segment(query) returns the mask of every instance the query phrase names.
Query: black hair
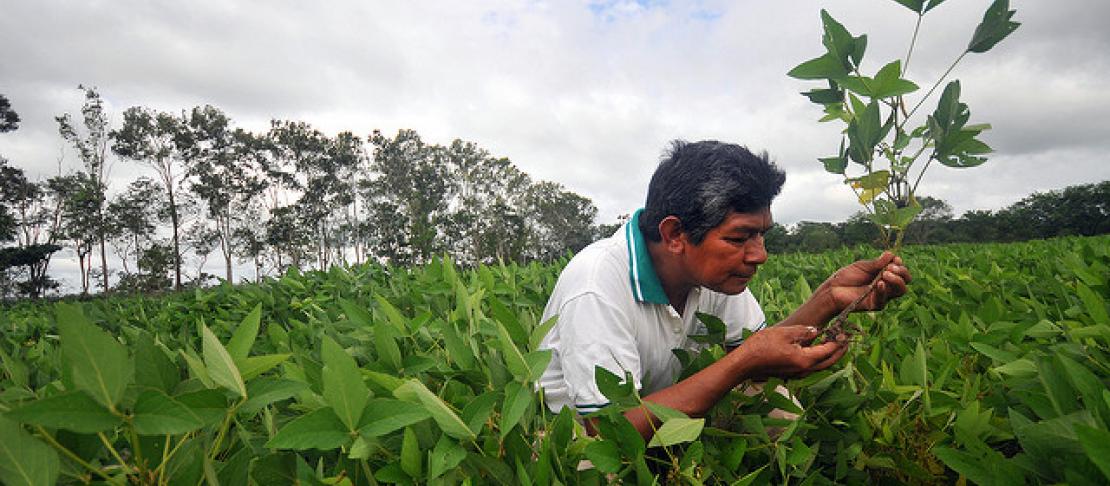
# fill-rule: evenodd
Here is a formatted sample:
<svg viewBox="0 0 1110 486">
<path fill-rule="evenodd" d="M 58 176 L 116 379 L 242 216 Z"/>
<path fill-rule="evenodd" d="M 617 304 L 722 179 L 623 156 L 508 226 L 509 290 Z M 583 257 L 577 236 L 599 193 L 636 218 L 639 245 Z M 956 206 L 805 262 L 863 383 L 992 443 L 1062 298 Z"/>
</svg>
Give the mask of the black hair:
<svg viewBox="0 0 1110 486">
<path fill-rule="evenodd" d="M 772 201 L 779 193 L 785 180 L 785 173 L 772 162 L 766 152 L 756 155 L 743 146 L 715 141 L 686 142 L 676 139 L 664 155 L 651 180 L 644 209 L 638 222 L 641 232 L 650 241 L 661 241 L 658 225 L 667 216 L 677 216 L 693 244 L 700 244 L 708 231 L 721 223 L 730 212 L 753 212 L 769 207 Z"/>
</svg>

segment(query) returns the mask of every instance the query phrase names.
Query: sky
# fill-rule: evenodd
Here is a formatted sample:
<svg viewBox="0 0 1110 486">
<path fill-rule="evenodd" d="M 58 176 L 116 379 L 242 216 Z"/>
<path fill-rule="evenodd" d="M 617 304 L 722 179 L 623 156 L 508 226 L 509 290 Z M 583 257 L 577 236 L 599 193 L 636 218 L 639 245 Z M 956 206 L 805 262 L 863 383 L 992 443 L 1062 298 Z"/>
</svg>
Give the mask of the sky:
<svg viewBox="0 0 1110 486">
<path fill-rule="evenodd" d="M 641 206 L 651 173 L 670 140 L 718 139 L 768 151 L 787 174 L 786 186 L 772 208 L 777 222 L 842 221 L 860 208 L 849 190 L 815 160 L 837 151 L 840 125 L 816 123 L 822 110 L 798 94 L 820 85 L 785 76 L 793 66 L 823 53 L 819 12 L 824 7 L 854 34 L 868 33 L 865 73 L 905 55 L 917 16 L 892 0 L 670 1 L 472 1 L 383 2 L 355 1 L 121 0 L 117 1 L 7 0 L 0 18 L 0 89 L 23 119 L 20 130 L 0 135 L 0 155 L 38 179 L 77 169 L 81 163 L 59 138 L 54 116 L 79 112 L 83 97 L 77 84 L 97 86 L 116 122 L 124 109 L 136 105 L 174 112 L 208 103 L 223 109 L 240 127 L 263 132 L 273 118 L 305 121 L 328 133 L 415 130 L 428 142 L 446 144 L 457 138 L 474 142 L 539 179 L 554 181 L 594 201 L 604 224 Z M 971 169 L 929 168 L 918 193 L 946 200 L 956 211 L 1001 208 L 1035 192 L 1110 179 L 1110 30 L 1105 29 L 1110 3 L 1103 0 L 1011 1 L 1021 28 L 988 53 L 967 55 L 951 76 L 960 80 L 973 122 L 993 125 L 981 138 L 996 150 L 985 165 Z M 948 0 L 925 17 L 906 78 L 929 87 L 965 47 L 988 4 L 988 0 Z M 112 187 L 121 188 L 146 171 L 137 164 L 116 160 L 111 167 Z"/>
</svg>

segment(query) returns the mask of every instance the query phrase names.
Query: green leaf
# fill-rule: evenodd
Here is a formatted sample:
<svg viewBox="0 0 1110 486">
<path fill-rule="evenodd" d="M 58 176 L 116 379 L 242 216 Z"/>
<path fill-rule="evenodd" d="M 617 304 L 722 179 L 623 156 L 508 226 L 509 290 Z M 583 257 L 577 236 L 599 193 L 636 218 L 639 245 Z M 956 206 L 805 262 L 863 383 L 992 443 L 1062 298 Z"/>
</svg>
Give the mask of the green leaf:
<svg viewBox="0 0 1110 486">
<path fill-rule="evenodd" d="M 477 436 L 444 401 L 430 391 L 420 382 L 414 379 L 406 381 L 393 392 L 396 397 L 402 400 L 421 403 L 431 416 L 445 433 L 457 439 L 468 440 L 474 440 Z"/>
<path fill-rule="evenodd" d="M 789 71 L 787 75 L 796 79 L 811 80 L 831 79 L 835 80 L 842 79 L 847 76 L 848 72 L 843 66 L 841 62 L 828 53 L 824 55 L 804 62 Z"/>
<path fill-rule="evenodd" d="M 548 349 L 529 352 L 524 357 L 530 373 L 528 377 L 528 381 L 534 382 L 540 379 L 549 364 L 553 354 L 553 350 Z"/>
<path fill-rule="evenodd" d="M 370 313 L 354 303 L 346 299 L 340 298 L 338 301 L 341 308 L 351 322 L 358 327 L 373 327 L 373 319 Z"/>
<path fill-rule="evenodd" d="M 455 468 L 466 458 L 466 450 L 456 442 L 445 436 L 441 436 L 431 453 L 429 463 L 429 471 L 427 479 L 431 480 L 437 478 L 446 472 Z"/>
<path fill-rule="evenodd" d="M 201 427 L 205 424 L 186 406 L 178 402 L 160 391 L 148 390 L 140 393 L 133 410 L 133 424 L 136 433 L 140 435 L 174 435 L 188 433 Z"/>
<path fill-rule="evenodd" d="M 362 379 L 361 373 L 356 362 L 345 350 L 329 337 L 325 335 L 322 339 L 322 348 L 321 352 L 324 365 L 322 370 L 323 394 L 325 400 L 333 409 L 342 422 L 352 431 L 357 430 L 360 419 L 369 397 L 369 391 Z"/>
<path fill-rule="evenodd" d="M 1029 377 L 1034 376 L 1037 372 L 1036 365 L 1028 359 L 1021 359 L 996 367 L 991 370 L 1002 374 L 1020 377 Z"/>
<path fill-rule="evenodd" d="M 849 124 L 847 132 L 849 141 L 848 153 L 852 160 L 858 163 L 865 164 L 872 160 L 875 147 L 881 140 L 883 133 L 883 129 L 880 119 L 880 111 L 877 101 L 873 100 L 860 112 L 856 112 L 855 117 Z"/>
<path fill-rule="evenodd" d="M 471 430 L 479 434 L 486 423 L 496 403 L 501 396 L 501 392 L 496 390 L 489 390 L 469 401 L 462 411 L 461 416 Z"/>
<path fill-rule="evenodd" d="M 975 350 L 997 362 L 1002 363 L 1008 363 L 1016 360 L 1020 357 L 1013 353 L 1007 352 L 984 343 L 974 342 L 969 344 Z"/>
<path fill-rule="evenodd" d="M 515 378 L 521 381 L 527 381 L 531 379 L 532 372 L 527 362 L 514 342 L 504 325 L 498 321 L 494 321 L 498 331 L 498 336 L 501 347 L 503 357 L 509 370 Z"/>
<path fill-rule="evenodd" d="M 216 385 L 211 378 L 207 369 L 204 365 L 200 358 L 196 357 L 192 351 L 183 350 L 179 351 L 180 356 L 184 359 L 189 370 L 191 377 L 198 380 L 207 387 L 215 387 Z"/>
<path fill-rule="evenodd" d="M 646 449 L 646 445 L 642 436 L 636 428 L 621 414 L 616 414 L 608 417 L 600 417 L 596 423 L 598 429 L 602 437 L 606 439 L 615 441 L 620 448 L 624 456 L 630 458 L 640 457 Z"/>
<path fill-rule="evenodd" d="M 422 467 L 423 457 L 415 433 L 410 426 L 404 429 L 400 458 L 401 469 L 410 477 L 414 479 L 420 479 L 422 475 Z"/>
<path fill-rule="evenodd" d="M 845 72 L 851 71 L 853 67 L 859 65 L 866 45 L 866 36 L 853 37 L 844 26 L 834 19 L 826 10 L 822 9 L 820 14 L 823 26 L 822 42 L 831 57 L 838 62 Z"/>
<path fill-rule="evenodd" d="M 733 486 L 748 486 L 752 484 L 758 477 L 760 473 L 770 465 L 768 464 L 761 467 L 742 477 L 736 481 L 730 484 Z"/>
<path fill-rule="evenodd" d="M 364 376 L 370 380 L 370 382 L 392 393 L 395 389 L 399 387 L 404 383 L 403 379 L 384 373 L 363 369 L 361 371 Z"/>
<path fill-rule="evenodd" d="M 609 440 L 598 440 L 590 443 L 585 449 L 585 455 L 598 470 L 604 473 L 610 474 L 614 474 L 620 471 L 621 467 L 621 459 L 620 450 L 614 442 Z"/>
<path fill-rule="evenodd" d="M 374 298 L 382 312 L 386 315 L 388 322 L 392 324 L 396 331 L 401 332 L 405 332 L 407 325 L 407 321 L 396 307 L 386 299 L 375 292 Z"/>
<path fill-rule="evenodd" d="M 824 166 L 825 170 L 830 173 L 843 175 L 847 167 L 847 159 L 840 157 L 827 157 L 818 159 Z"/>
<path fill-rule="evenodd" d="M 616 402 L 635 397 L 635 384 L 631 377 L 630 373 L 626 372 L 624 380 L 598 364 L 595 368 L 595 381 L 601 393 L 612 402 Z"/>
<path fill-rule="evenodd" d="M 240 413 L 248 415 L 254 415 L 263 408 L 275 402 L 290 398 L 304 391 L 308 390 L 308 386 L 302 382 L 278 378 L 261 378 L 247 383 L 248 398 L 239 409 Z"/>
<path fill-rule="evenodd" d="M 0 483 L 12 486 L 32 486 L 51 485 L 56 483 L 60 470 L 60 462 L 56 451 L 24 431 L 18 424 L 0 416 Z"/>
<path fill-rule="evenodd" d="M 924 7 L 925 0 L 893 0 L 896 2 L 904 6 L 912 11 L 916 13 L 921 13 Z"/>
<path fill-rule="evenodd" d="M 93 433 L 112 430 L 121 423 L 121 418 L 113 414 L 99 403 L 81 391 L 74 391 L 34 401 L 7 413 L 7 417 L 21 422 L 72 431 L 79 433 Z"/>
<path fill-rule="evenodd" d="M 61 350 L 63 363 L 71 371 L 74 384 L 77 388 L 84 391 L 110 410 L 118 403 L 126 387 L 133 378 L 133 365 L 124 346 L 104 331 L 91 324 L 83 314 L 80 307 L 71 304 L 59 303 L 56 308 L 57 312 L 57 322 L 61 339 Z"/>
<path fill-rule="evenodd" d="M 826 104 L 839 103 L 843 102 L 844 94 L 842 90 L 833 88 L 827 89 L 816 89 L 801 93 L 802 95 L 807 97 L 812 103 L 825 105 Z"/>
<path fill-rule="evenodd" d="M 534 350 L 538 348 L 540 343 L 546 335 L 547 335 L 557 322 L 557 316 L 553 316 L 534 328 L 529 339 L 530 349 Z"/>
<path fill-rule="evenodd" d="M 506 437 L 512 428 L 518 424 L 526 411 L 532 404 L 534 393 L 530 386 L 521 384 L 518 382 L 509 382 L 505 388 L 505 399 L 502 409 L 502 417 L 500 427 L 500 434 L 502 441 Z"/>
<path fill-rule="evenodd" d="M 647 447 L 653 447 L 668 446 L 693 441 L 697 439 L 700 435 L 705 423 L 705 418 L 699 418 L 695 419 L 687 418 L 673 418 L 664 422 L 654 435 Z"/>
<path fill-rule="evenodd" d="M 1110 480 L 1110 434 L 1107 430 L 1095 428 L 1080 424 L 1076 424 L 1075 430 L 1081 445 L 1087 456 L 1099 469 L 1103 474 L 1105 479 Z"/>
<path fill-rule="evenodd" d="M 430 413 L 422 406 L 415 406 L 411 403 L 398 400 L 382 398 L 373 398 L 367 402 L 358 431 L 361 436 L 374 437 L 382 436 L 431 417 Z"/>
<path fill-rule="evenodd" d="M 1076 282 L 1076 293 L 1080 298 L 1083 303 L 1088 315 L 1092 318 L 1094 324 L 1110 325 L 1110 316 L 1107 311 L 1105 301 L 1096 293 L 1082 283 Z"/>
<path fill-rule="evenodd" d="M 870 85 L 870 90 L 869 95 L 874 98 L 888 98 L 900 96 L 914 92 L 920 88 L 914 83 L 901 78 L 901 60 L 896 60 L 886 65 L 878 72 Z"/>
<path fill-rule="evenodd" d="M 1016 11 L 1009 9 L 1009 0 L 995 0 L 986 11 L 981 22 L 976 28 L 972 38 L 967 47 L 968 52 L 981 53 L 986 52 L 999 42 L 1008 36 L 1019 27 L 1021 23 L 1010 21 Z"/>
<path fill-rule="evenodd" d="M 685 418 L 689 418 L 686 414 L 682 412 L 651 401 L 644 401 L 643 403 L 654 416 L 664 422 L 674 419 Z"/>
<path fill-rule="evenodd" d="M 351 441 L 351 437 L 342 423 L 331 408 L 325 407 L 299 417 L 284 426 L 265 444 L 265 448 L 302 450 L 313 449 L 328 450 L 338 448 Z"/>
<path fill-rule="evenodd" d="M 931 452 L 949 467 L 977 484 L 994 484 L 994 477 L 988 469 L 984 466 L 982 461 L 968 453 L 945 447 L 935 447 Z"/>
<path fill-rule="evenodd" d="M 248 357 L 240 361 L 236 361 L 236 365 L 240 371 L 242 379 L 246 382 L 251 380 L 270 370 L 284 362 L 293 355 L 287 353 L 285 354 L 272 354 Z"/>
<path fill-rule="evenodd" d="M 403 367 L 401 352 L 396 340 L 399 336 L 399 332 L 391 327 L 383 326 L 379 326 L 375 328 L 374 343 L 380 361 L 395 371 L 399 371 Z"/>
<path fill-rule="evenodd" d="M 178 395 L 174 397 L 176 401 L 188 407 L 201 421 L 205 425 L 210 425 L 218 422 L 224 418 L 227 413 L 228 407 L 227 400 L 225 392 L 215 389 L 205 389 L 194 392 Z"/>
<path fill-rule="evenodd" d="M 231 357 L 237 362 L 239 362 L 247 358 L 259 332 L 261 312 L 261 304 L 257 304 L 247 316 L 242 321 L 236 329 L 228 343 L 227 350 Z"/>
<path fill-rule="evenodd" d="M 893 225 L 895 228 L 904 229 L 908 227 L 909 225 L 923 209 L 916 199 L 911 199 L 909 204 L 903 207 L 896 209 L 893 220 Z"/>
<path fill-rule="evenodd" d="M 228 389 L 242 397 L 246 397 L 246 390 L 244 382 L 232 358 L 217 338 L 208 327 L 202 324 L 202 353 L 205 366 L 212 380 L 218 385 Z"/>
<path fill-rule="evenodd" d="M 135 381 L 138 386 L 153 388 L 169 393 L 180 381 L 180 369 L 154 341 L 149 333 L 143 332 L 137 339 L 134 350 L 134 361 L 144 365 L 135 368 Z"/>
</svg>

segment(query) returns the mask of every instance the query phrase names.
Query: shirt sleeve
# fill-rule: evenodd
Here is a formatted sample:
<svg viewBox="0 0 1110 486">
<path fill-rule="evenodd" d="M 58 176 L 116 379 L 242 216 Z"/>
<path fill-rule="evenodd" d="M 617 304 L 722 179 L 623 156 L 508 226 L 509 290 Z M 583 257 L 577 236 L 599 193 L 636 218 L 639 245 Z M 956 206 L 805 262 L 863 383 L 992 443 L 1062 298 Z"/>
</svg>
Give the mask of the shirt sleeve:
<svg viewBox="0 0 1110 486">
<path fill-rule="evenodd" d="M 726 296 L 719 302 L 716 315 L 726 323 L 727 329 L 725 340 L 727 347 L 739 346 L 743 339 L 744 330 L 755 332 L 763 329 L 766 325 L 765 315 L 750 290 L 745 289 L 741 294 Z"/>
<path fill-rule="evenodd" d="M 558 323 L 560 336 L 559 358 L 570 399 L 579 414 L 587 414 L 598 410 L 608 404 L 608 400 L 600 391 L 595 381 L 595 367 L 600 366 L 622 378 L 630 372 L 637 390 L 641 389 L 641 362 L 631 320 L 625 313 L 595 293 L 585 293 L 566 302 L 559 311 Z"/>
</svg>

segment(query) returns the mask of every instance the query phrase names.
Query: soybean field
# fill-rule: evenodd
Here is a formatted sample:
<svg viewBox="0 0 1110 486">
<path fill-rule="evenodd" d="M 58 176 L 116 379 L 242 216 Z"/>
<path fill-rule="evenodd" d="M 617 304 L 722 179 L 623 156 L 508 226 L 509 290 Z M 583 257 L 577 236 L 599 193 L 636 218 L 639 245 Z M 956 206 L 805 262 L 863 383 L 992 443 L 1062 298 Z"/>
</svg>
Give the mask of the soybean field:
<svg viewBox="0 0 1110 486">
<path fill-rule="evenodd" d="M 881 312 L 853 316 L 863 330 L 844 359 L 831 369 L 786 384 L 803 406 L 772 392 L 750 396 L 735 390 L 705 418 L 648 405 L 664 422 L 646 444 L 620 413 L 643 402 L 622 378 L 600 370 L 596 379 L 612 404 L 596 413 L 599 435 L 590 437 L 569 410 L 550 414 L 533 385 L 551 357 L 535 348 L 552 323 L 538 320 L 562 264 L 494 265 L 463 269 L 444 259 L 413 268 L 372 265 L 302 273 L 294 271 L 256 285 L 226 285 L 157 297 L 116 297 L 80 302 L 9 304 L 0 311 L 0 480 L 7 485 L 90 484 L 305 484 L 739 484 L 1105 484 L 1110 478 L 1110 236 L 998 244 L 906 247 L 901 253 L 915 275 L 908 294 Z M 787 315 L 834 269 L 877 252 L 863 247 L 818 254 L 773 255 L 751 284 L 771 322 Z M 678 353 L 687 374 L 725 353 L 715 345 L 698 355 Z M 796 422 L 768 418 L 773 407 L 801 414 Z M 718 342 L 719 324 L 706 316 L 706 342 Z"/>
</svg>

